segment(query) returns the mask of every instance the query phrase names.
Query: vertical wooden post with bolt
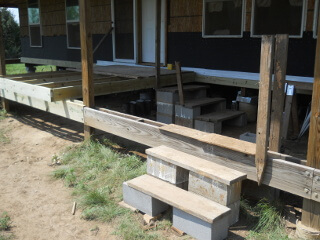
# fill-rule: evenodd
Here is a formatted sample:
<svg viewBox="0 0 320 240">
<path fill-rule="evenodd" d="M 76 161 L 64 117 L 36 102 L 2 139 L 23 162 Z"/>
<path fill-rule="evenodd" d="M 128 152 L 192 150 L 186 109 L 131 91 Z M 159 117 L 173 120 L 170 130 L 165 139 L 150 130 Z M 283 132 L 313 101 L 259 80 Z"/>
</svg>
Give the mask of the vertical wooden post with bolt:
<svg viewBox="0 0 320 240">
<path fill-rule="evenodd" d="M 93 58 L 92 39 L 92 35 L 90 23 L 91 13 L 91 6 L 90 1 L 83 0 L 79 0 L 80 12 L 80 27 L 81 49 L 82 73 L 82 80 L 83 98 L 83 102 L 86 107 L 92 108 L 95 106 L 94 99 L 94 91 L 93 68 Z M 84 125 L 84 131 L 85 139 L 89 139 L 93 133 L 93 128 L 89 127 L 91 126 Z"/>
</svg>

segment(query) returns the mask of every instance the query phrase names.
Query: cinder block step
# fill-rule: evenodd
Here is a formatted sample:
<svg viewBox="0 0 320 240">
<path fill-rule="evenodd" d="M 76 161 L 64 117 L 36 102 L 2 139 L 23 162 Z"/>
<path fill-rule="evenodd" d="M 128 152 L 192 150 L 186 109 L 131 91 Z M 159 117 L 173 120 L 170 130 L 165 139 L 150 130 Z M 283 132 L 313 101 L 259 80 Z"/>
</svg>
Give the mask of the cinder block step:
<svg viewBox="0 0 320 240">
<path fill-rule="evenodd" d="M 189 100 L 185 101 L 184 107 L 189 108 L 193 108 L 206 106 L 223 102 L 227 101 L 224 99 L 226 98 L 200 98 L 202 99 L 197 99 Z"/>
<path fill-rule="evenodd" d="M 142 176 L 126 182 L 128 186 L 140 192 L 167 204 L 173 206 L 173 226 L 174 226 L 196 238 L 206 240 L 221 240 L 227 237 L 229 224 L 228 225 L 228 220 L 231 213 L 230 209 L 201 196 L 176 187 L 175 186 L 154 177 L 147 175 Z"/>
<path fill-rule="evenodd" d="M 220 134 L 222 130 L 222 124 L 223 122 L 228 125 L 241 127 L 246 126 L 247 122 L 247 118 L 245 113 L 240 111 L 224 110 L 226 111 L 218 112 L 214 112 L 196 117 L 195 122 L 195 129 L 206 132 L 211 133 L 215 133 Z"/>
</svg>

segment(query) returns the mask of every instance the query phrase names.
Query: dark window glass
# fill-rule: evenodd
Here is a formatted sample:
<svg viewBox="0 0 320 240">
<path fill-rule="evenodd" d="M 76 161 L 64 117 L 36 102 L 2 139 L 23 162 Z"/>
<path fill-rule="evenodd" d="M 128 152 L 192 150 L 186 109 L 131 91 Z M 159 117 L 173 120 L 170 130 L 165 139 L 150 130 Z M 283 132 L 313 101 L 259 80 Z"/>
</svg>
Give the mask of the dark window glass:
<svg viewBox="0 0 320 240">
<path fill-rule="evenodd" d="M 72 48 L 79 48 L 81 47 L 80 38 L 80 27 L 79 23 L 69 23 L 67 24 L 68 32 L 68 46 Z"/>
<path fill-rule="evenodd" d="M 40 46 L 42 45 L 41 38 L 41 31 L 40 26 L 30 26 L 30 36 L 31 46 Z"/>
</svg>

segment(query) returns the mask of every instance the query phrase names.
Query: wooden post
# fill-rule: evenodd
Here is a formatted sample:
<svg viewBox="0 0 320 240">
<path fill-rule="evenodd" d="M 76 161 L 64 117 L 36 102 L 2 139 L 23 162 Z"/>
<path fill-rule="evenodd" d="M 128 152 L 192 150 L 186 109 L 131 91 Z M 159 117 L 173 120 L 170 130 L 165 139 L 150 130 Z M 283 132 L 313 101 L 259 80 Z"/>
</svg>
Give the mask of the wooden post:
<svg viewBox="0 0 320 240">
<path fill-rule="evenodd" d="M 275 50 L 274 71 L 275 69 L 273 88 L 272 103 L 271 118 L 270 131 L 270 135 L 269 150 L 276 152 L 280 152 L 281 142 L 281 127 L 282 119 L 284 104 L 284 97 L 285 95 L 284 90 L 285 86 L 287 65 L 288 45 L 289 40 L 288 35 L 277 35 L 276 38 Z"/>
<path fill-rule="evenodd" d="M 318 36 L 316 49 L 315 66 L 312 101 L 311 112 L 310 124 L 308 145 L 307 162 L 308 166 L 320 169 L 320 34 L 320 17 L 318 17 Z M 302 228 L 305 227 L 314 229 L 317 233 L 320 239 L 320 203 L 308 199 L 304 199 L 303 203 L 302 218 L 301 222 Z M 315 235 L 311 233 L 310 235 Z"/>
<path fill-rule="evenodd" d="M 155 52 L 156 78 L 156 87 L 157 89 L 161 87 L 160 77 L 161 73 L 160 74 L 161 55 L 161 0 L 156 0 L 156 18 L 155 37 Z"/>
<path fill-rule="evenodd" d="M 292 106 L 293 97 L 295 93 L 295 89 L 294 85 L 288 85 L 287 88 L 286 93 L 285 108 L 283 118 L 282 128 L 282 132 L 281 135 L 282 139 L 287 139 L 290 121 Z"/>
<path fill-rule="evenodd" d="M 181 70 L 181 66 L 180 62 L 175 61 L 177 62 L 175 62 L 176 68 L 177 82 L 179 94 L 180 105 L 184 106 L 185 102 L 184 101 L 184 97 L 183 86 Z"/>
<path fill-rule="evenodd" d="M 261 185 L 262 180 L 264 171 L 266 166 L 268 145 L 269 135 L 270 109 L 271 101 L 271 92 L 273 69 L 274 43 L 274 36 L 262 36 L 261 56 L 260 69 L 260 74 L 259 97 L 258 113 L 257 124 L 257 129 L 256 152 L 255 161 L 257 172 L 257 179 L 258 185 Z"/>
<path fill-rule="evenodd" d="M 0 76 L 2 75 L 6 75 L 6 71 L 5 54 L 4 41 L 3 37 L 2 20 L 2 16 L 0 11 Z M 9 111 L 9 101 L 7 99 L 3 98 L 1 98 L 2 106 L 6 111 Z"/>
<path fill-rule="evenodd" d="M 82 80 L 83 98 L 83 102 L 85 106 L 92 108 L 95 106 L 94 99 L 94 91 L 93 68 L 93 61 L 92 38 L 92 26 L 90 26 L 91 10 L 90 1 L 86 0 L 79 0 L 80 12 L 80 28 L 81 48 L 82 70 Z M 90 127 L 85 125 L 84 128 L 85 139 L 89 139 L 93 133 L 93 129 Z"/>
</svg>

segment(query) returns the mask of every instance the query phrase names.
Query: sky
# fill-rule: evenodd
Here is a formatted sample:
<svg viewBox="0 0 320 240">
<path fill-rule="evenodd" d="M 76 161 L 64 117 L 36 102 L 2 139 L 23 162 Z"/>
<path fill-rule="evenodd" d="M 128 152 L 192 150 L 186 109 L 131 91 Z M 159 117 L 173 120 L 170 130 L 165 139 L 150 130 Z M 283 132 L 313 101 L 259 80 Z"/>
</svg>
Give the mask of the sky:
<svg viewBox="0 0 320 240">
<path fill-rule="evenodd" d="M 15 20 L 19 23 L 19 13 L 18 8 L 8 8 L 8 9 L 14 16 Z"/>
</svg>

